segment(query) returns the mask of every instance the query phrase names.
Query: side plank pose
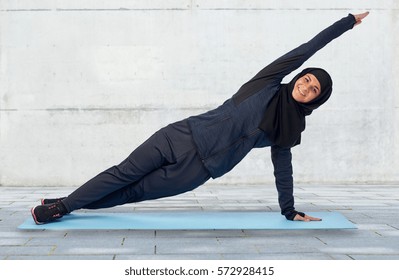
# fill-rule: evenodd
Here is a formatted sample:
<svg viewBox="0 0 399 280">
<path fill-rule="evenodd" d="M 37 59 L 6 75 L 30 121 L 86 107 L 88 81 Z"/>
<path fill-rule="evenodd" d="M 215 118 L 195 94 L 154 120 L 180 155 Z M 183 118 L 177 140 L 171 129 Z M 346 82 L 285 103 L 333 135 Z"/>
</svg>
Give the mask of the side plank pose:
<svg viewBox="0 0 399 280">
<path fill-rule="evenodd" d="M 137 148 L 121 163 L 102 172 L 78 188 L 67 197 L 51 199 L 42 199 L 41 204 L 30 210 L 36 225 L 51 222 L 77 209 L 97 209 L 177 195 L 194 189 L 203 184 L 210 178 L 218 178 L 231 170 L 254 148 L 271 147 L 271 156 L 281 212 L 288 220 L 311 221 L 321 220 L 295 210 L 293 193 L 292 148 L 301 143 L 301 134 L 305 129 L 305 117 L 328 100 L 332 92 L 332 81 L 330 76 L 325 70 L 318 68 L 307 68 L 294 77 L 288 84 L 281 84 L 283 78 L 301 66 L 305 61 L 331 41 L 362 22 L 369 12 L 356 15 L 349 14 L 321 32 L 308 42 L 303 44 L 279 58 L 264 68 L 218 108 L 199 115 L 190 117 L 162 128 Z"/>
</svg>

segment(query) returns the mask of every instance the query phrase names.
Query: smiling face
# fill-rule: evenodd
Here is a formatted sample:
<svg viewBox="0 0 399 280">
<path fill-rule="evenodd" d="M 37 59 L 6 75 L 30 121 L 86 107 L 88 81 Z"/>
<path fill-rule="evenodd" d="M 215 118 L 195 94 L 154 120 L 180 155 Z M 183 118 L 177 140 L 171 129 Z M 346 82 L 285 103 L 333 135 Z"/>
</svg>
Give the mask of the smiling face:
<svg viewBox="0 0 399 280">
<path fill-rule="evenodd" d="M 320 84 L 318 80 L 313 74 L 309 73 L 308 73 L 296 80 L 292 94 L 293 98 L 298 102 L 303 103 L 308 103 L 310 102 L 319 96 L 321 92 L 321 88 Z"/>
</svg>

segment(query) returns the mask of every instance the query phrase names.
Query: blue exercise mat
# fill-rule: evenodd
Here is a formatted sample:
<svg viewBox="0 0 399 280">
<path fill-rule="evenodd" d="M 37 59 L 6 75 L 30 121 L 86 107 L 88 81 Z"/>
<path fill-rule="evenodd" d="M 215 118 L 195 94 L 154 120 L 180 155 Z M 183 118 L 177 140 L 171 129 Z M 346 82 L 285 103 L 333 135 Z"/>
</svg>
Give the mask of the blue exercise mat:
<svg viewBox="0 0 399 280">
<path fill-rule="evenodd" d="M 36 225 L 31 217 L 17 228 L 22 229 L 36 230 L 49 229 L 57 230 L 82 229 L 111 230 L 131 229 L 142 230 L 202 230 L 225 229 L 282 229 L 286 230 L 301 229 L 355 229 L 356 227 L 341 214 L 336 212 L 314 212 L 306 214 L 316 217 L 322 218 L 322 221 L 313 222 L 288 221 L 280 213 L 272 212 L 210 212 L 206 211 L 196 212 L 177 212 L 165 211 L 163 212 L 143 212 L 121 213 L 75 213 L 67 215 L 56 221 L 51 223 L 40 225 Z"/>
</svg>

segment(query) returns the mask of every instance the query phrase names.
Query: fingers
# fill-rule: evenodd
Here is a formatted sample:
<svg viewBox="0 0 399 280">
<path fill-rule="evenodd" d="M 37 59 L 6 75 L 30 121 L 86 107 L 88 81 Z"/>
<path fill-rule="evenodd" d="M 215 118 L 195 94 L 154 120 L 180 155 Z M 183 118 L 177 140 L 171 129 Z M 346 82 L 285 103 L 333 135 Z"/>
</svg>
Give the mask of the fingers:
<svg viewBox="0 0 399 280">
<path fill-rule="evenodd" d="M 361 20 L 364 19 L 367 15 L 368 17 L 369 12 L 367 10 L 367 12 L 360 14 L 356 15 L 359 17 L 357 18 Z"/>
<path fill-rule="evenodd" d="M 307 216 L 305 214 L 305 217 L 303 217 L 297 214 L 294 218 L 294 221 L 308 221 L 304 218 Z"/>
<path fill-rule="evenodd" d="M 366 16 L 368 16 L 369 12 L 365 12 L 365 13 L 354 15 L 356 22 L 354 26 L 359 25 Z"/>
<path fill-rule="evenodd" d="M 305 218 L 309 219 L 309 221 L 321 221 L 322 219 L 321 218 L 313 217 L 306 215 L 305 214 Z"/>
<path fill-rule="evenodd" d="M 322 219 L 306 215 L 303 217 L 297 214 L 294 219 L 294 221 L 302 221 L 306 222 L 315 221 L 321 221 Z"/>
</svg>

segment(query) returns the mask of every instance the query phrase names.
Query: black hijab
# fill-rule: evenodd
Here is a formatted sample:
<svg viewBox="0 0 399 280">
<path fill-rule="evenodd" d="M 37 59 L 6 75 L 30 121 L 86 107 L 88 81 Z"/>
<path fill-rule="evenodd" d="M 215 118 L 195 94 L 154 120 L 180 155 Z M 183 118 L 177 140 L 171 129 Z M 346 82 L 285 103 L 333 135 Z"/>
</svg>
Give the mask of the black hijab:
<svg viewBox="0 0 399 280">
<path fill-rule="evenodd" d="M 318 68 L 307 68 L 297 75 L 287 84 L 282 84 L 279 90 L 271 100 L 265 112 L 259 127 L 261 129 L 265 132 L 273 143 L 282 147 L 291 147 L 300 144 L 301 136 L 301 132 L 304 131 L 306 126 L 305 117 L 309 115 L 316 109 L 328 100 L 332 92 L 332 81 L 330 76 L 325 70 Z M 301 103 L 296 101 L 292 96 L 292 92 L 297 79 L 309 73 L 314 75 L 318 80 L 321 87 L 321 93 L 317 98 L 308 103 Z"/>
</svg>

